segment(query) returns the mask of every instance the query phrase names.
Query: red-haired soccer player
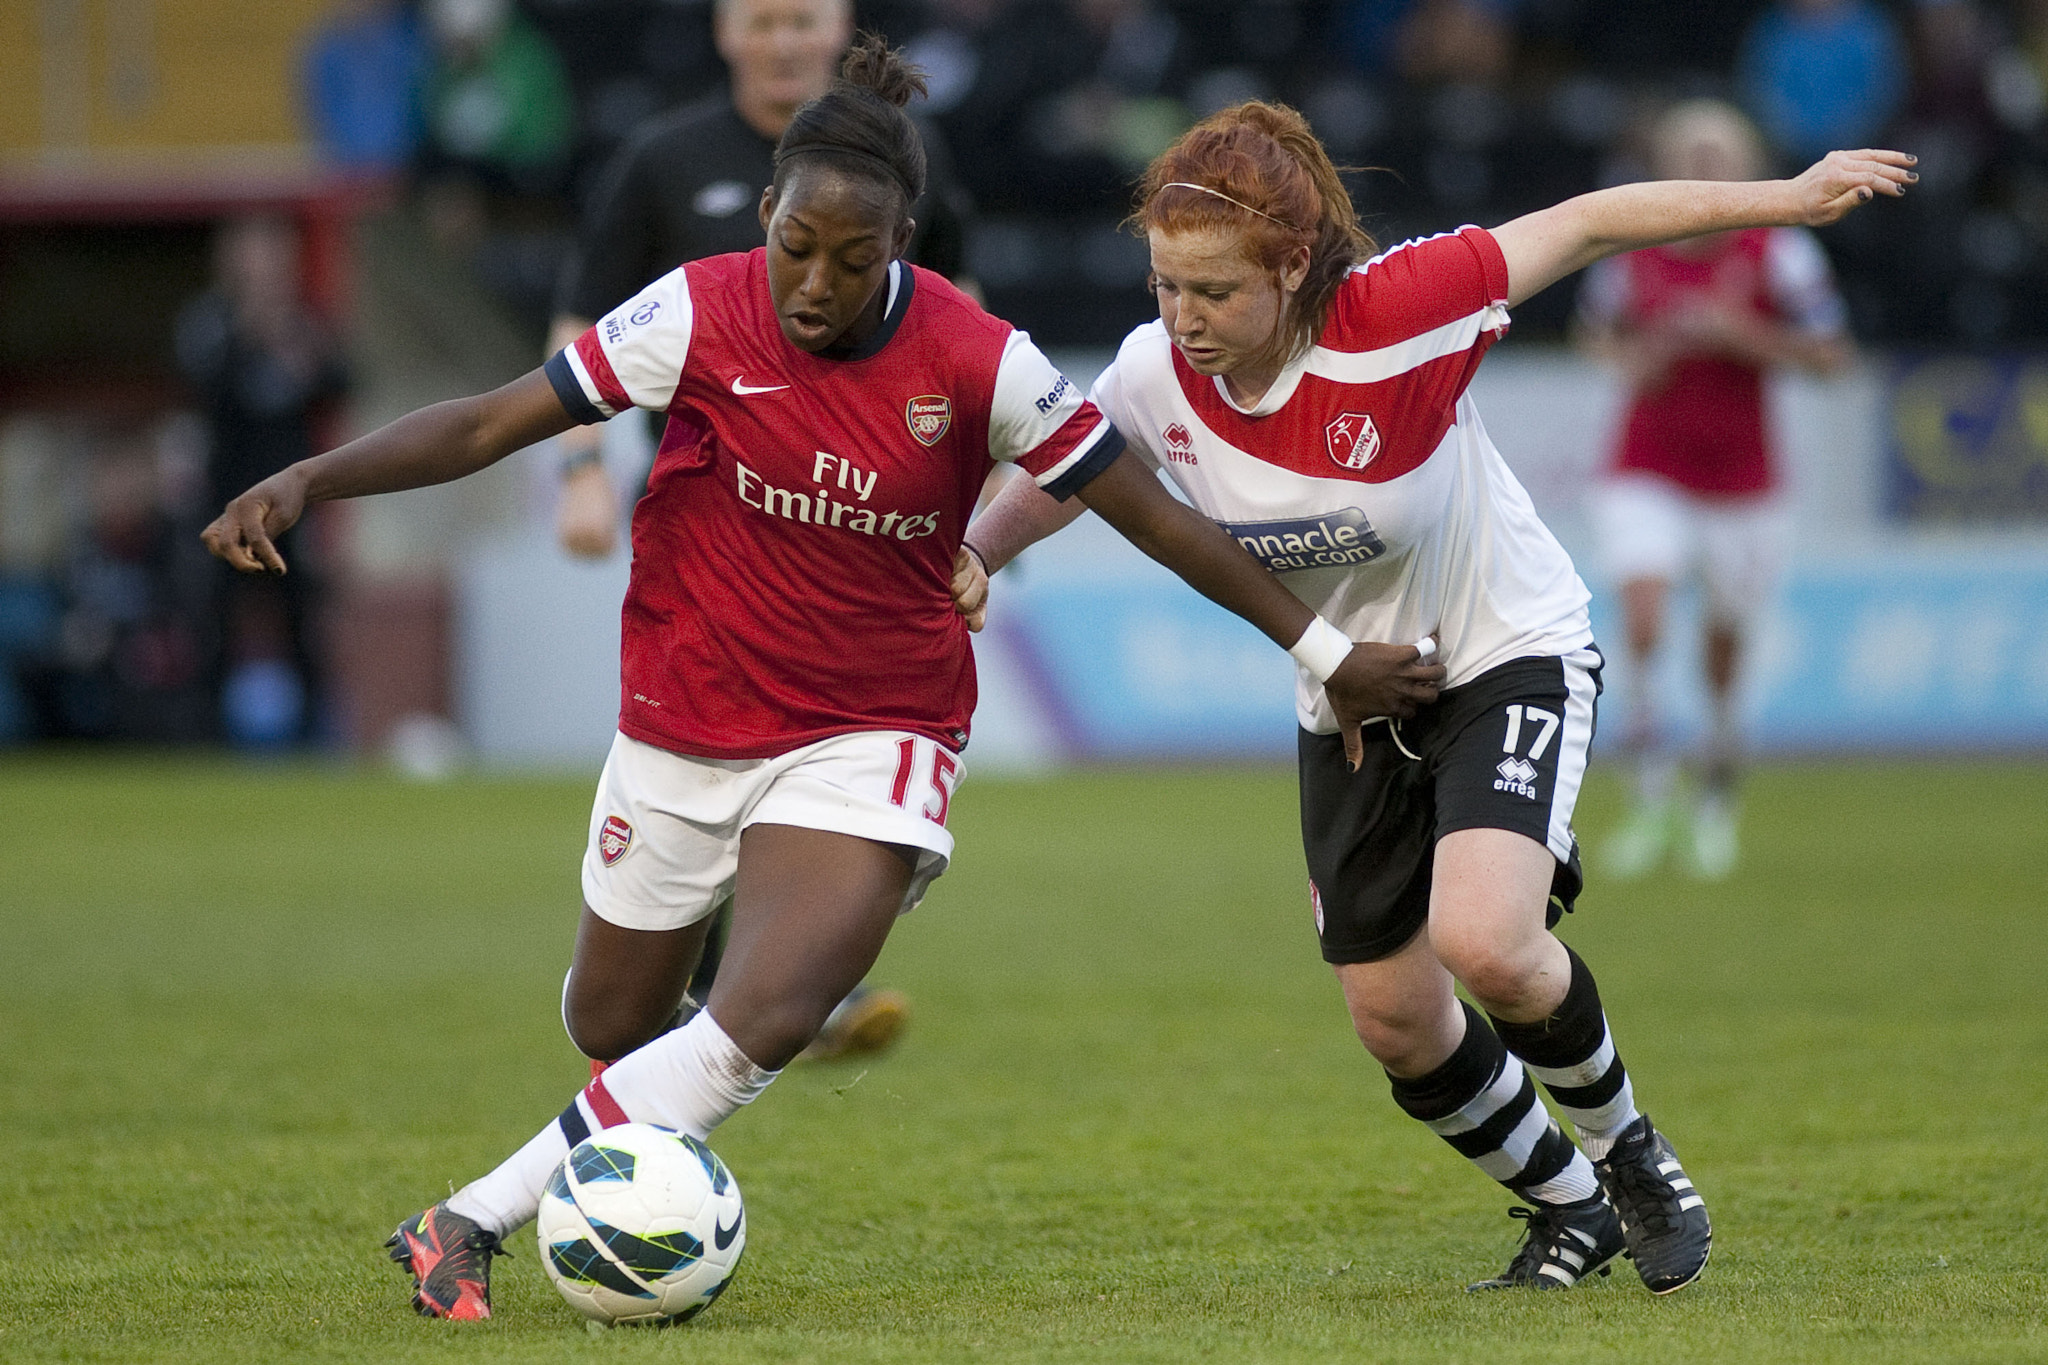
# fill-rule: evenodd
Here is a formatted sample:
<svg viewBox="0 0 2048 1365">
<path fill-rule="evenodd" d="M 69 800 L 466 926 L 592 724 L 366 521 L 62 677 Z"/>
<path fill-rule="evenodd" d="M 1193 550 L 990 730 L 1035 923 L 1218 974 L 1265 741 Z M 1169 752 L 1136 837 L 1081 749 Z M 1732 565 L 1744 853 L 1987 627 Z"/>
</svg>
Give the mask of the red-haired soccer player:
<svg viewBox="0 0 2048 1365">
<path fill-rule="evenodd" d="M 1711 1248 L 1708 1213 L 1664 1138 L 1638 1110 L 1588 967 L 1551 932 L 1583 880 L 1569 819 L 1585 768 L 1601 665 L 1588 622 L 1588 593 L 1488 438 L 1466 386 L 1516 303 L 1606 255 L 1701 233 L 1832 220 L 1875 195 L 1902 193 L 1912 158 L 1888 151 L 1836 153 L 1794 181 L 1749 184 L 1665 182 L 1601 190 L 1487 231 L 1472 226 L 1375 255 L 1335 170 L 1305 122 L 1291 110 L 1253 103 L 1222 111 L 1191 130 L 1148 169 L 1137 219 L 1148 239 L 1160 320 L 1133 331 L 1090 395 L 1139 452 L 1348 637 L 1441 650 L 1450 678 L 1434 705 L 1360 729 L 1343 720 L 1311 673 L 1297 679 L 1302 821 L 1316 929 L 1362 1042 L 1388 1073 L 1398 1105 L 1527 1202 L 1527 1235 L 1507 1270 L 1478 1286 L 1568 1287 L 1627 1250 L 1649 1289 L 1669 1293 L 1699 1276 Z M 1076 514 L 1019 480 L 970 527 L 969 544 L 992 570 Z M 1575 1146 L 1536 1098 L 1539 1080 L 1578 1132 Z M 986 585 L 965 583 L 962 606 L 979 606 Z M 1485 1012 L 1459 1002 L 1460 983 Z"/>
</svg>

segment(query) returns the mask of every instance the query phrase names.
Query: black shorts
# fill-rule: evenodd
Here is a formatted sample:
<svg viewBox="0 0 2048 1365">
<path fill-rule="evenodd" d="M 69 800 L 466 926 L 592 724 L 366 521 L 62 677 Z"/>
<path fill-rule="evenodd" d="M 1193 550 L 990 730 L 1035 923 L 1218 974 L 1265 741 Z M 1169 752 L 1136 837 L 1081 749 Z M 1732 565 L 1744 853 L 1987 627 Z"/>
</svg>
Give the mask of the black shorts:
<svg viewBox="0 0 2048 1365">
<path fill-rule="evenodd" d="M 1410 721 L 1370 723 L 1363 728 L 1364 760 L 1358 773 L 1347 772 L 1341 736 L 1300 733 L 1299 754 L 1302 832 L 1323 959 L 1336 965 L 1379 960 L 1403 948 L 1427 922 L 1435 844 L 1443 835 L 1466 828 L 1497 828 L 1522 833 L 1546 845 L 1557 858 L 1549 923 L 1571 910 L 1584 882 L 1571 822 L 1592 736 L 1602 660 L 1590 647 L 1570 656 L 1514 659 L 1444 693 Z"/>
</svg>

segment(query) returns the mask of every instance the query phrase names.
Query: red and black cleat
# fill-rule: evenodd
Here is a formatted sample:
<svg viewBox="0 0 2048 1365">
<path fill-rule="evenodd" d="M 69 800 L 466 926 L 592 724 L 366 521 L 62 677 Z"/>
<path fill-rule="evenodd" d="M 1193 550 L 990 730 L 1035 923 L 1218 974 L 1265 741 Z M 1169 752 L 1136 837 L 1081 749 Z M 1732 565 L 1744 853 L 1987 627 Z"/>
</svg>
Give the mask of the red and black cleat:
<svg viewBox="0 0 2048 1365">
<path fill-rule="evenodd" d="M 479 1320 L 491 1318 L 489 1275 L 491 1258 L 506 1253 L 499 1247 L 499 1235 L 454 1212 L 443 1202 L 402 1223 L 386 1243 L 391 1257 L 412 1275 L 416 1285 L 412 1303 L 420 1315 L 458 1320 Z"/>
</svg>

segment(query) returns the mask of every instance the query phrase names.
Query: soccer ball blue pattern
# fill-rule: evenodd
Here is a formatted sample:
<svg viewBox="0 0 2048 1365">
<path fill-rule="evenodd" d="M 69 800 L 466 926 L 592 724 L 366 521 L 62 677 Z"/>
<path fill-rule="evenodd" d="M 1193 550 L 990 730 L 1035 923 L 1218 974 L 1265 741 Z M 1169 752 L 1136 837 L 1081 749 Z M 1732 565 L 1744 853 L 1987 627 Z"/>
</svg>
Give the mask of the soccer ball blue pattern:
<svg viewBox="0 0 2048 1365">
<path fill-rule="evenodd" d="M 556 1169 L 545 1188 L 537 1221 L 543 1266 L 564 1298 L 591 1319 L 608 1324 L 654 1324 L 687 1321 L 710 1305 L 729 1283 L 745 1245 L 744 1211 L 738 1186 L 719 1157 L 695 1137 L 637 1122 L 604 1130 L 579 1143 Z"/>
</svg>

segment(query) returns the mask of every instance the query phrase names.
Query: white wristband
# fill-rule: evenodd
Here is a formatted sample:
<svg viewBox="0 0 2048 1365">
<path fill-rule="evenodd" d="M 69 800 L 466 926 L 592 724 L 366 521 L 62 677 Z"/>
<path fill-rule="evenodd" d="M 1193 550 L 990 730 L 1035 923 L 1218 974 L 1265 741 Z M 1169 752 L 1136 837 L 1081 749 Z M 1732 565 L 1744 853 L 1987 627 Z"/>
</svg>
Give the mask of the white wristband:
<svg viewBox="0 0 2048 1365">
<path fill-rule="evenodd" d="M 1326 682 L 1352 650 L 1353 642 L 1326 619 L 1316 616 L 1289 652 L 1296 661 L 1320 683 Z"/>
</svg>

